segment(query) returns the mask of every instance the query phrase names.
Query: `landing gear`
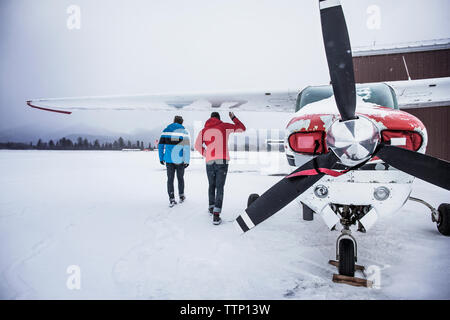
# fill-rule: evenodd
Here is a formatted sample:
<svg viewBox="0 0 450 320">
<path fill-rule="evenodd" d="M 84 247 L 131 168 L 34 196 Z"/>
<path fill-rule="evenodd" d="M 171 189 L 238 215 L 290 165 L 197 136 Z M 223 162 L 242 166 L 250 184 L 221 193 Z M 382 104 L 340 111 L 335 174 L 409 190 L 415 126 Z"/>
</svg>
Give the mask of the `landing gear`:
<svg viewBox="0 0 450 320">
<path fill-rule="evenodd" d="M 367 287 L 372 288 L 373 282 L 362 278 L 355 277 L 355 271 L 361 271 L 364 275 L 365 267 L 354 263 L 357 261 L 357 246 L 355 238 L 351 234 L 349 227 L 344 226 L 342 233 L 338 238 L 336 244 L 336 260 L 330 260 L 329 264 L 333 265 L 338 268 L 339 274 L 333 274 L 333 282 L 348 284 L 354 286 Z"/>
<path fill-rule="evenodd" d="M 344 226 L 344 229 L 342 229 L 341 234 L 338 238 L 336 242 L 336 259 L 338 262 L 338 266 L 339 274 L 344 276 L 353 277 L 355 272 L 355 263 L 357 260 L 357 244 L 355 238 L 351 235 L 351 231 L 349 226 Z"/>
<path fill-rule="evenodd" d="M 309 207 L 302 202 L 301 201 L 303 216 L 303 220 L 308 221 L 313 221 L 314 217 L 314 211 Z"/>
<path fill-rule="evenodd" d="M 357 244 L 356 240 L 352 235 L 350 227 L 360 221 L 356 220 L 369 210 L 356 206 L 338 205 L 333 203 L 332 207 L 333 211 L 341 216 L 340 222 L 343 227 L 341 234 L 336 241 L 336 260 L 331 260 L 328 262 L 338 268 L 338 274 L 333 274 L 333 282 L 348 284 L 354 286 L 371 287 L 373 282 L 362 278 L 355 277 L 355 271 L 360 271 L 364 273 L 365 267 L 357 264 Z"/>
<path fill-rule="evenodd" d="M 437 223 L 437 227 L 440 233 L 447 236 L 450 236 L 450 204 L 444 203 L 439 206 L 438 210 L 439 214 Z"/>
<path fill-rule="evenodd" d="M 339 267 L 338 265 L 339 274 L 342 275 L 353 277 L 355 272 L 355 247 L 353 241 L 349 239 L 342 239 L 339 243 L 339 256 L 338 254 Z"/>
<path fill-rule="evenodd" d="M 248 208 L 255 200 L 259 198 L 259 195 L 257 194 L 250 194 L 248 198 L 247 207 Z"/>
<path fill-rule="evenodd" d="M 409 197 L 408 201 L 409 200 L 413 201 L 418 202 L 428 207 L 431 211 L 431 218 L 433 222 L 436 222 L 438 231 L 443 235 L 450 236 L 450 204 L 446 203 L 442 203 L 437 210 L 435 208 L 425 201 L 414 197 Z"/>
</svg>

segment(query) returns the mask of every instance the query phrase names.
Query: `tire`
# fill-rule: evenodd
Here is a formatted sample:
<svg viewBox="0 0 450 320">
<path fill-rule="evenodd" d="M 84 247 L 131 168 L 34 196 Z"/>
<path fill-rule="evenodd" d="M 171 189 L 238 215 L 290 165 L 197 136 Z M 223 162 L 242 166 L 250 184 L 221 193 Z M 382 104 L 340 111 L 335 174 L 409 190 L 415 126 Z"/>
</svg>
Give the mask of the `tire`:
<svg viewBox="0 0 450 320">
<path fill-rule="evenodd" d="M 314 211 L 306 205 L 303 203 L 302 202 L 303 219 L 303 220 L 308 221 L 313 221 L 314 217 Z"/>
<path fill-rule="evenodd" d="M 446 203 L 444 203 L 439 206 L 438 210 L 439 214 L 439 220 L 437 224 L 438 231 L 443 235 L 448 236 L 450 236 L 450 204 Z"/>
<path fill-rule="evenodd" d="M 353 241 L 349 239 L 342 239 L 339 243 L 339 274 L 342 275 L 353 277 L 355 272 L 355 264 L 354 245 Z"/>
<path fill-rule="evenodd" d="M 248 198 L 247 207 L 248 208 L 255 200 L 259 198 L 259 195 L 257 194 L 250 194 Z"/>
</svg>

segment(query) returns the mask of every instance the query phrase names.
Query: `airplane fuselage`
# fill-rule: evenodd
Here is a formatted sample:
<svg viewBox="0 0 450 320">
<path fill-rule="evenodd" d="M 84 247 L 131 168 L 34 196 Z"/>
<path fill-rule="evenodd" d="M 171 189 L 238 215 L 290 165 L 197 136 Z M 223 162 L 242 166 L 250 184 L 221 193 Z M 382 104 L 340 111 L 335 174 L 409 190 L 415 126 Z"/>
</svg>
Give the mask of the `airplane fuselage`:
<svg viewBox="0 0 450 320">
<path fill-rule="evenodd" d="M 327 221 L 327 208 L 335 204 L 344 205 L 361 206 L 368 210 L 375 209 L 374 219 L 397 212 L 404 204 L 410 195 L 414 177 L 396 169 L 388 165 L 375 156 L 363 166 L 338 177 L 327 175 L 301 195 L 297 200 L 305 204 L 323 217 L 330 228 L 334 225 L 334 221 Z M 298 167 L 309 161 L 314 157 L 325 152 L 329 152 L 326 143 L 327 131 L 334 122 L 340 119 L 333 97 L 309 104 L 297 111 L 287 125 L 285 137 L 285 149 L 288 162 L 293 167 Z M 379 130 L 382 142 L 420 152 L 425 153 L 428 138 L 426 128 L 420 120 L 406 112 L 365 102 L 359 99 L 356 109 L 356 115 L 364 116 L 371 120 Z M 318 196 L 316 191 L 318 187 L 327 189 L 326 195 Z M 375 194 L 376 190 L 384 192 L 385 198 Z M 343 166 L 337 165 L 336 170 L 345 170 Z M 367 228 L 373 226 L 373 220 Z"/>
</svg>

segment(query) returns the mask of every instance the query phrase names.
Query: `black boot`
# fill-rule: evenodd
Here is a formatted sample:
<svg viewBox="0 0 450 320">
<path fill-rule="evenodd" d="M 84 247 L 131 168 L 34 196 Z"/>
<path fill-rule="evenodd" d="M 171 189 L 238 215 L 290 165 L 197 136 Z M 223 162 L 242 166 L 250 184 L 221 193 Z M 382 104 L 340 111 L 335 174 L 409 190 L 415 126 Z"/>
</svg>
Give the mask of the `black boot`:
<svg viewBox="0 0 450 320">
<path fill-rule="evenodd" d="M 170 199 L 169 207 L 172 207 L 178 203 L 174 200 L 176 199 Z"/>
<path fill-rule="evenodd" d="M 215 225 L 219 225 L 221 222 L 222 221 L 220 217 L 220 213 L 216 212 L 214 212 L 213 215 L 213 224 Z"/>
<path fill-rule="evenodd" d="M 179 199 L 181 204 L 182 203 L 185 201 L 186 197 L 184 195 L 180 195 Z"/>
</svg>

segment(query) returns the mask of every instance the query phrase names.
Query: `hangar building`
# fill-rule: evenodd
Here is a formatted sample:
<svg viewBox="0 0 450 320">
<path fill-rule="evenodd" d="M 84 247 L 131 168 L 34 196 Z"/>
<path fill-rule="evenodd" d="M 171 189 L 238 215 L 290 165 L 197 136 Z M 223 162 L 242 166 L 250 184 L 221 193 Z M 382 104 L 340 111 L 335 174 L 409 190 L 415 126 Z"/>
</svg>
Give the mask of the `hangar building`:
<svg viewBox="0 0 450 320">
<path fill-rule="evenodd" d="M 409 43 L 400 43 L 390 46 L 383 46 L 359 47 L 353 48 L 353 59 L 356 79 L 356 83 L 377 82 L 386 82 L 393 87 L 397 94 L 400 109 L 412 114 L 420 119 L 426 127 L 429 137 L 427 154 L 450 161 L 450 39 L 433 40 Z M 419 81 L 410 82 L 407 80 L 417 80 L 424 79 Z"/>
</svg>

